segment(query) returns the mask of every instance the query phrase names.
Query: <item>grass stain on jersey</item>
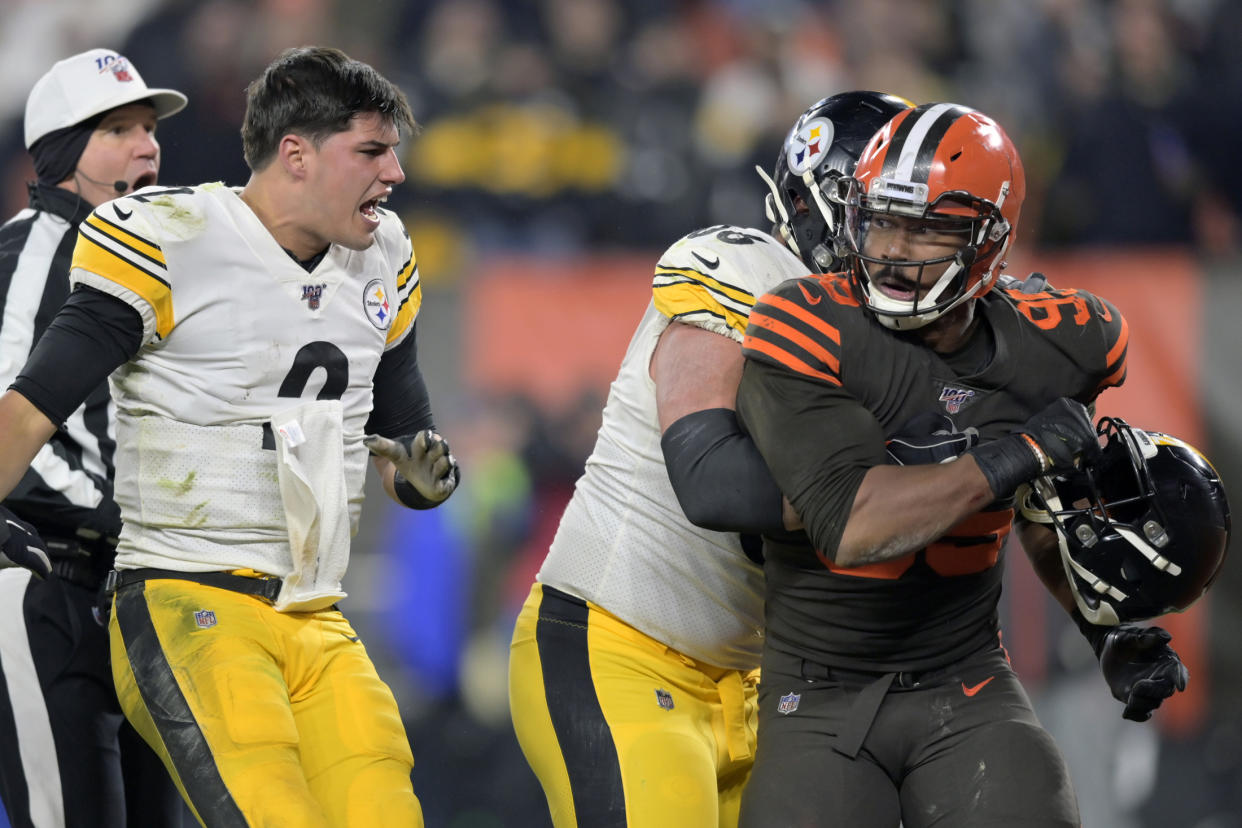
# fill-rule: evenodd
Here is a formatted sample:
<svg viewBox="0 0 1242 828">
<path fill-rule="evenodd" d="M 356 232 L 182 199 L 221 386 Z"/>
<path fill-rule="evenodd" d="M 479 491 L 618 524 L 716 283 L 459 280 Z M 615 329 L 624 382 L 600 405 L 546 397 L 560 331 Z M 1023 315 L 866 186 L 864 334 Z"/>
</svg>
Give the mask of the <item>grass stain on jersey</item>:
<svg viewBox="0 0 1242 828">
<path fill-rule="evenodd" d="M 184 480 L 178 481 L 165 478 L 160 479 L 157 485 L 169 491 L 175 496 L 180 497 L 189 493 L 193 488 L 197 473 L 196 471 L 190 471 Z"/>
<path fill-rule="evenodd" d="M 150 199 L 149 204 L 160 216 L 164 222 L 164 229 L 173 232 L 180 240 L 186 240 L 201 233 L 205 228 L 205 219 L 200 211 L 188 207 L 186 199 L 177 199 L 170 195 L 165 195 Z"/>
<path fill-rule="evenodd" d="M 138 390 L 141 382 L 149 377 L 150 373 L 149 369 L 133 361 L 126 363 L 113 373 L 111 379 L 116 384 L 118 392 L 126 395 L 139 396 Z"/>
<path fill-rule="evenodd" d="M 195 505 L 187 515 L 183 523 L 186 528 L 197 528 L 206 525 L 208 519 L 207 508 L 210 501 L 204 501 Z"/>
</svg>

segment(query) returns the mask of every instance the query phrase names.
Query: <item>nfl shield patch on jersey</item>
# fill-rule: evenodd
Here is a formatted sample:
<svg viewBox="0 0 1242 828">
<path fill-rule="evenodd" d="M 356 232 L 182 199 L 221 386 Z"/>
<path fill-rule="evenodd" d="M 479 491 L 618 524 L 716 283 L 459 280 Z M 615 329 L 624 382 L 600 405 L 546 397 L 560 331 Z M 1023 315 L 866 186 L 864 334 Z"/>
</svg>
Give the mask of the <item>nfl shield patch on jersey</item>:
<svg viewBox="0 0 1242 828">
<path fill-rule="evenodd" d="M 955 388 L 946 386 L 942 389 L 939 401 L 944 403 L 946 410 L 951 414 L 957 414 L 975 395 L 975 391 L 968 389 Z"/>
<path fill-rule="evenodd" d="M 792 691 L 780 697 L 778 705 L 778 712 L 782 714 L 787 715 L 797 710 L 800 702 L 801 695 Z"/>
<path fill-rule="evenodd" d="M 217 621 L 216 613 L 210 610 L 200 610 L 194 612 L 194 619 L 197 626 L 201 629 L 205 629 L 216 625 Z"/>
<path fill-rule="evenodd" d="M 674 702 L 672 696 L 668 691 L 661 689 L 656 689 L 655 692 L 659 706 L 666 710 L 672 710 L 674 707 Z"/>
</svg>

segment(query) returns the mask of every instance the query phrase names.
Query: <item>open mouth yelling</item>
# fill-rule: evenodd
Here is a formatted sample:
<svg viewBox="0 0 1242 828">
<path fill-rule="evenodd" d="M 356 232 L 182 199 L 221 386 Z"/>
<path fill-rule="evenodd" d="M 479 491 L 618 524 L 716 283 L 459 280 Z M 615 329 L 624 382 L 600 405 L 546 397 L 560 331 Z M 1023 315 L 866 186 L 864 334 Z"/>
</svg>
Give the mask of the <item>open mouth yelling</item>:
<svg viewBox="0 0 1242 828">
<path fill-rule="evenodd" d="M 379 216 L 378 211 L 379 205 L 385 203 L 387 199 L 387 194 L 380 197 L 363 202 L 359 209 L 359 211 L 367 223 L 373 227 L 378 227 L 379 221 Z"/>
</svg>

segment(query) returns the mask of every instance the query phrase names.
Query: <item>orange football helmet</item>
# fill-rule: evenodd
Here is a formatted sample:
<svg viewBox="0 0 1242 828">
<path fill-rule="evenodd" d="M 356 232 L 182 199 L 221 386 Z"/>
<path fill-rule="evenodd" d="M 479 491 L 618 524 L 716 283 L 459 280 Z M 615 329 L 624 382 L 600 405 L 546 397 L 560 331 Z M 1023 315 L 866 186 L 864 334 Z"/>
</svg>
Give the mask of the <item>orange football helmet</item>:
<svg viewBox="0 0 1242 828">
<path fill-rule="evenodd" d="M 1025 177 L 1019 154 L 999 124 L 981 112 L 953 103 L 931 103 L 897 113 L 870 141 L 860 157 L 852 177 L 841 184 L 835 197 L 845 205 L 845 240 L 856 290 L 884 326 L 902 330 L 922 327 L 970 298 L 981 296 L 993 287 L 1015 234 L 1025 191 Z M 917 219 L 921 225 L 961 235 L 965 242 L 951 255 L 930 259 L 898 260 L 864 253 L 868 229 L 879 214 Z M 927 265 L 950 264 L 922 297 L 916 288 L 911 299 L 896 299 L 875 287 L 873 268 L 917 268 L 919 286 Z"/>
</svg>

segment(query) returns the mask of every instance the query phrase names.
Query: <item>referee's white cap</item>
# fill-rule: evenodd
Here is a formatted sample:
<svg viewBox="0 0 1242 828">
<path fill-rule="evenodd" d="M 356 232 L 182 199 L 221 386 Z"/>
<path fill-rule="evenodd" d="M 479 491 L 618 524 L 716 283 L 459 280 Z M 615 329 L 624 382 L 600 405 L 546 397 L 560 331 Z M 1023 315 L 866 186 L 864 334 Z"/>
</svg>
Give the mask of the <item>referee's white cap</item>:
<svg viewBox="0 0 1242 828">
<path fill-rule="evenodd" d="M 173 89 L 148 88 L 138 71 L 128 59 L 112 50 L 92 49 L 59 61 L 35 83 L 27 99 L 24 126 L 25 145 L 28 149 L 40 138 L 58 129 L 78 124 L 94 116 L 120 106 L 140 101 L 149 101 L 154 107 L 157 118 L 164 118 L 181 110 L 188 103 L 185 95 Z"/>
</svg>

